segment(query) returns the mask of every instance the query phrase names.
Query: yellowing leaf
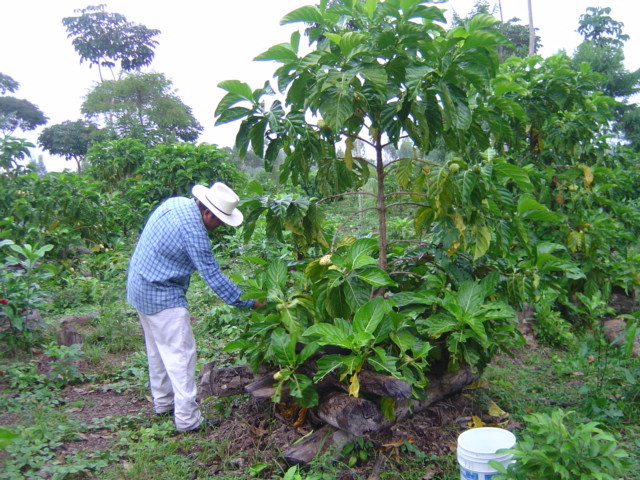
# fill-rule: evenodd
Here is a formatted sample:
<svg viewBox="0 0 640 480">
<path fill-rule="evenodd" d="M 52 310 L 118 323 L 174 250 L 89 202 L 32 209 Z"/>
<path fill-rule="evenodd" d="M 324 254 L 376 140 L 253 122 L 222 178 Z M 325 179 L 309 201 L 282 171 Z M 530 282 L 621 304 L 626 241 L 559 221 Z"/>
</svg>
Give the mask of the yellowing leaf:
<svg viewBox="0 0 640 480">
<path fill-rule="evenodd" d="M 459 233 L 462 234 L 466 228 L 462 215 L 458 212 L 457 211 L 453 217 L 453 218 L 455 225 Z"/>
<path fill-rule="evenodd" d="M 447 253 L 449 256 L 453 256 L 457 251 L 459 248 L 461 244 L 459 241 L 453 241 L 451 245 L 447 251 Z"/>
<path fill-rule="evenodd" d="M 468 385 L 468 386 L 464 387 L 464 390 L 469 390 L 481 388 L 487 388 L 489 384 L 488 383 L 485 379 L 479 379 Z"/>
<path fill-rule="evenodd" d="M 488 251 L 490 245 L 491 239 L 491 231 L 487 225 L 482 225 L 477 227 L 475 231 L 475 242 L 474 261 L 478 259 Z"/>
<path fill-rule="evenodd" d="M 582 166 L 581 167 L 583 172 L 584 178 L 584 184 L 587 189 L 588 189 L 593 181 L 594 177 L 593 170 L 589 167 L 584 165 Z"/>
<path fill-rule="evenodd" d="M 345 142 L 346 146 L 344 157 L 344 161 L 346 166 L 349 171 L 352 171 L 353 167 L 353 159 L 352 155 L 353 143 L 354 145 L 353 139 L 349 137 L 350 138 L 347 138 Z"/>
<path fill-rule="evenodd" d="M 357 373 L 355 373 L 351 376 L 349 384 L 349 395 L 356 397 L 360 396 L 359 395 L 359 387 L 360 387 L 358 378 Z"/>
<path fill-rule="evenodd" d="M 505 417 L 509 415 L 508 413 L 503 410 L 492 400 L 491 401 L 490 399 L 488 412 L 490 416 L 497 417 Z"/>
<path fill-rule="evenodd" d="M 472 419 L 469 423 L 468 421 L 468 426 L 471 428 L 475 428 L 482 427 L 486 425 L 480 418 L 476 416 L 471 416 Z"/>
</svg>

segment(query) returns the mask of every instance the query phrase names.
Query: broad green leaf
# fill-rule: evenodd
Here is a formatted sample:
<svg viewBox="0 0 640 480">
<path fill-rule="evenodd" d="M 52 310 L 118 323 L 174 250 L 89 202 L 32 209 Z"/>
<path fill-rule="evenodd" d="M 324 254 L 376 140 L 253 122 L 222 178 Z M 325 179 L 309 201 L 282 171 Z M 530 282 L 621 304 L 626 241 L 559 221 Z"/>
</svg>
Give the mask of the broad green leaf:
<svg viewBox="0 0 640 480">
<path fill-rule="evenodd" d="M 348 339 L 348 348 L 354 351 L 358 351 L 363 347 L 368 346 L 373 343 L 374 337 L 371 333 L 364 331 L 355 331 Z"/>
<path fill-rule="evenodd" d="M 360 308 L 355 314 L 353 321 L 353 328 L 355 333 L 360 332 L 366 332 L 372 335 L 390 308 L 389 304 L 381 297 L 375 297 Z"/>
<path fill-rule="evenodd" d="M 246 100 L 251 101 L 253 100 L 253 93 L 249 85 L 243 82 L 236 80 L 227 80 L 219 83 L 218 87 L 223 89 L 230 93 L 236 94 Z"/>
<path fill-rule="evenodd" d="M 215 125 L 222 125 L 239 119 L 245 117 L 253 111 L 251 109 L 243 107 L 234 107 L 227 109 L 220 114 L 216 120 Z"/>
<path fill-rule="evenodd" d="M 367 40 L 367 36 L 365 34 L 358 32 L 351 31 L 345 33 L 342 38 L 339 44 L 342 52 L 345 57 L 350 57 L 356 51 L 360 51 L 363 46 L 364 42 Z"/>
<path fill-rule="evenodd" d="M 375 89 L 380 92 L 385 91 L 387 82 L 387 74 L 383 67 L 363 67 L 360 72 L 363 77 L 374 86 Z"/>
<path fill-rule="evenodd" d="M 340 131 L 348 119 L 353 115 L 354 111 L 352 93 L 347 89 L 334 87 L 323 92 L 319 109 L 322 117 L 330 128 L 334 131 Z"/>
<path fill-rule="evenodd" d="M 390 338 L 399 349 L 402 354 L 412 348 L 414 344 L 416 339 L 414 335 L 410 332 L 406 330 L 402 330 L 391 334 Z"/>
<path fill-rule="evenodd" d="M 485 296 L 485 288 L 480 284 L 474 281 L 467 281 L 461 284 L 456 294 L 456 299 L 458 304 L 465 313 L 474 313 L 479 310 L 480 306 L 483 304 Z"/>
<path fill-rule="evenodd" d="M 401 307 L 406 306 L 411 304 L 428 305 L 433 305 L 435 302 L 436 296 L 433 292 L 425 290 L 419 291 L 405 291 L 394 294 L 392 298 L 397 305 Z"/>
<path fill-rule="evenodd" d="M 302 321 L 298 318 L 296 309 L 288 308 L 284 309 L 280 312 L 280 320 L 281 322 L 289 333 L 290 334 L 295 337 L 299 337 L 302 332 L 304 325 Z"/>
<path fill-rule="evenodd" d="M 369 255 L 378 249 L 378 243 L 376 239 L 370 238 L 362 238 L 357 240 L 349 246 L 347 254 L 345 257 L 345 267 L 350 270 L 353 270 L 368 265 L 374 264 L 377 262 Z"/>
<path fill-rule="evenodd" d="M 443 334 L 455 331 L 459 328 L 459 324 L 457 320 L 447 315 L 440 314 L 436 314 L 420 322 L 426 326 L 428 334 L 432 337 L 437 338 L 443 335 Z"/>
<path fill-rule="evenodd" d="M 487 14 L 479 14 L 474 16 L 466 23 L 466 27 L 469 32 L 477 32 L 478 30 L 485 29 L 492 27 L 498 23 L 498 20 L 491 15 Z"/>
<path fill-rule="evenodd" d="M 540 203 L 530 194 L 524 194 L 519 198 L 518 205 L 518 212 L 522 218 L 540 221 L 559 222 L 562 218 L 562 216 L 549 210 L 546 206 Z"/>
<path fill-rule="evenodd" d="M 372 267 L 359 271 L 355 276 L 368 284 L 374 287 L 393 286 L 397 285 L 385 271 L 377 267 Z"/>
<path fill-rule="evenodd" d="M 396 172 L 395 173 L 398 183 L 401 187 L 406 188 L 410 183 L 413 177 L 414 173 L 414 163 L 412 157 L 407 157 L 399 160 Z"/>
<path fill-rule="evenodd" d="M 313 382 L 306 375 L 297 373 L 288 380 L 287 384 L 289 387 L 289 394 L 295 398 L 297 403 L 302 407 L 309 408 L 317 405 L 319 400 L 318 394 L 313 386 Z"/>
<path fill-rule="evenodd" d="M 270 263 L 266 270 L 266 279 L 268 287 L 275 287 L 283 291 L 286 284 L 287 278 L 287 266 L 285 261 L 281 259 L 276 259 Z"/>
<path fill-rule="evenodd" d="M 512 179 L 520 188 L 526 191 L 533 191 L 533 186 L 525 169 L 505 162 L 496 162 L 494 165 L 494 171 L 496 171 L 499 177 Z"/>
<path fill-rule="evenodd" d="M 297 364 L 297 359 L 295 351 L 296 342 L 295 338 L 291 336 L 281 329 L 277 329 L 271 333 L 271 348 L 277 362 L 282 366 L 286 366 L 295 367 Z"/>
<path fill-rule="evenodd" d="M 492 233 L 490 229 L 485 223 L 480 225 L 474 225 L 475 237 L 474 257 L 474 261 L 478 259 L 484 255 L 488 250 L 490 246 Z"/>
<path fill-rule="evenodd" d="M 254 58 L 255 61 L 275 61 L 279 62 L 284 63 L 290 62 L 298 60 L 296 52 L 292 49 L 290 45 L 286 44 L 281 44 L 270 47 L 267 51 L 262 53 Z"/>
<path fill-rule="evenodd" d="M 314 6 L 308 5 L 309 6 L 304 6 L 293 11 L 284 16 L 280 23 L 282 25 L 291 23 L 302 22 L 310 24 L 320 24 L 324 23 L 324 17 L 318 8 Z"/>
<path fill-rule="evenodd" d="M 344 356 L 337 354 L 329 354 L 331 355 L 326 355 L 319 358 L 316 363 L 316 373 L 314 379 L 315 382 L 319 382 L 326 376 L 334 372 L 339 373 L 344 366 L 343 360 Z"/>
<path fill-rule="evenodd" d="M 333 345 L 340 346 L 351 349 L 351 344 L 348 337 L 350 335 L 342 329 L 334 325 L 326 323 L 320 323 L 311 326 L 303 332 L 303 337 L 315 339 L 320 345 Z"/>
</svg>

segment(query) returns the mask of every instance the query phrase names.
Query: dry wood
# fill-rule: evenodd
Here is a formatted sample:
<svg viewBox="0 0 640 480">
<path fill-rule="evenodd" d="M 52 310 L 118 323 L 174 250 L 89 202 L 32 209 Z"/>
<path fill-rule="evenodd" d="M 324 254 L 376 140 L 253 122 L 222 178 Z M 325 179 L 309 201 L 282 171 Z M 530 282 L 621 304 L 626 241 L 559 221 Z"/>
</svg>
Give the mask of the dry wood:
<svg viewBox="0 0 640 480">
<path fill-rule="evenodd" d="M 197 398 L 202 399 L 211 396 L 225 397 L 244 393 L 247 385 L 255 381 L 256 377 L 249 366 L 245 365 L 221 368 L 215 369 L 215 362 L 204 365 L 201 369 Z"/>
<path fill-rule="evenodd" d="M 63 321 L 60 326 L 60 328 L 57 333 L 57 344 L 62 346 L 62 345 L 70 347 L 75 344 L 82 345 L 82 336 L 77 331 L 74 326 L 65 321 Z"/>
<path fill-rule="evenodd" d="M 357 436 L 363 436 L 367 433 L 379 430 L 384 422 L 384 418 L 376 404 L 369 400 L 359 397 L 354 397 L 344 393 L 334 393 L 329 394 L 322 399 L 317 412 L 319 417 L 328 424 Z"/>
<path fill-rule="evenodd" d="M 273 374 L 268 374 L 244 386 L 244 390 L 249 393 L 255 398 L 260 399 L 270 398 L 277 390 L 272 386 L 275 385 L 276 381 L 273 377 Z"/>
<path fill-rule="evenodd" d="M 381 430 L 390 426 L 397 421 L 411 414 L 424 410 L 434 403 L 448 396 L 458 392 L 478 379 L 478 375 L 472 372 L 468 366 L 464 366 L 457 372 L 447 373 L 440 377 L 430 379 L 430 383 L 426 390 L 427 397 L 421 401 L 401 399 L 396 399 L 395 416 L 393 420 L 386 419 L 382 414 L 376 403 L 366 399 L 353 397 L 345 393 L 332 393 L 323 398 L 318 409 L 318 416 L 328 424 L 357 436 L 363 436 L 367 433 Z"/>
<path fill-rule="evenodd" d="M 374 394 L 379 396 L 403 399 L 407 399 L 411 397 L 412 393 L 411 385 L 405 381 L 392 377 L 369 371 L 363 370 L 358 374 L 358 378 L 361 392 Z"/>
<path fill-rule="evenodd" d="M 322 453 L 332 446 L 338 447 L 338 450 L 352 440 L 352 436 L 349 433 L 336 429 L 329 425 L 325 425 L 320 428 L 287 449 L 283 454 L 286 461 L 291 464 L 304 464 L 308 463 L 319 454 Z"/>
</svg>

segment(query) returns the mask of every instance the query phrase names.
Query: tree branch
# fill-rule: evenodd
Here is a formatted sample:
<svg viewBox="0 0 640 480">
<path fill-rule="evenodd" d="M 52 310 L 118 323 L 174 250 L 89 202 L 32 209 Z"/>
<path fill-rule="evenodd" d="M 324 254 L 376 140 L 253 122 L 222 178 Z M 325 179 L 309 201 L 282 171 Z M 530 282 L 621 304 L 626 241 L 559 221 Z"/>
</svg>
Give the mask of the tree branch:
<svg viewBox="0 0 640 480">
<path fill-rule="evenodd" d="M 410 275 L 420 277 L 422 277 L 422 275 L 414 272 L 402 271 L 393 271 L 389 273 L 390 276 L 396 274 Z"/>
<path fill-rule="evenodd" d="M 415 162 L 416 162 L 431 166 L 439 166 L 442 164 L 427 161 L 415 158 L 411 159 Z M 385 168 L 390 166 L 401 161 L 406 160 L 407 157 L 403 157 L 405 158 L 401 158 L 390 161 L 385 164 Z"/>
<path fill-rule="evenodd" d="M 394 202 L 396 203 L 391 203 L 385 206 L 388 208 L 403 205 L 410 205 L 428 207 L 431 205 L 417 202 Z"/>
<path fill-rule="evenodd" d="M 352 195 L 367 195 L 371 196 L 376 197 L 376 195 L 370 192 L 347 192 L 339 194 L 338 194 L 327 197 L 325 197 L 317 201 L 317 203 L 320 203 L 331 199 Z"/>
<path fill-rule="evenodd" d="M 385 194 L 385 198 L 390 197 L 396 195 L 402 195 L 415 196 L 428 197 L 429 195 L 424 193 L 412 192 L 390 192 L 392 193 Z"/>
</svg>

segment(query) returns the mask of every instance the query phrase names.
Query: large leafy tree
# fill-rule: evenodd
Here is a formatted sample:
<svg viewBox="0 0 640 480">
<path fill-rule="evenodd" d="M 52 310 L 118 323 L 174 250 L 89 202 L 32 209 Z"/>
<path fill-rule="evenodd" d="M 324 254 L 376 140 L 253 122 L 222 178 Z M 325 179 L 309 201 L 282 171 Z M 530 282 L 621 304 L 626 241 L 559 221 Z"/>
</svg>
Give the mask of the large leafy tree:
<svg viewBox="0 0 640 480">
<path fill-rule="evenodd" d="M 617 108 L 614 127 L 636 150 L 640 149 L 640 137 L 638 133 L 640 126 L 637 122 L 639 115 L 637 105 L 630 103 L 629 98 L 640 90 L 640 69 L 629 71 L 625 66 L 624 44 L 629 38 L 623 31 L 624 23 L 615 20 L 610 16 L 611 8 L 607 7 L 591 7 L 580 17 L 578 31 L 585 39 L 577 48 L 573 57 L 574 66 L 578 68 L 582 62 L 591 64 L 592 70 L 602 75 L 601 79 L 598 83 L 598 87 L 609 96 L 619 99 L 620 103 Z"/>
<path fill-rule="evenodd" d="M 67 121 L 60 124 L 53 125 L 46 128 L 42 131 L 38 138 L 39 145 L 52 154 L 61 156 L 67 160 L 74 160 L 77 165 L 77 172 L 81 173 L 81 163 L 85 156 L 92 139 L 92 135 L 96 132 L 97 128 L 94 124 L 83 120 Z"/>
<path fill-rule="evenodd" d="M 257 60 L 273 60 L 283 64 L 276 72 L 277 88 L 286 98 L 267 103 L 264 98 L 275 92 L 270 86 L 254 91 L 241 82 L 229 81 L 219 85 L 228 92 L 217 108 L 218 124 L 243 119 L 237 139 L 238 151 L 247 151 L 249 144 L 258 155 L 264 156 L 268 165 L 275 160 L 281 148 L 287 153 L 280 178 L 306 182 L 312 165 L 318 167 L 317 182 L 319 191 L 327 195 L 361 185 L 366 180 L 371 168 L 377 180 L 377 211 L 380 255 L 379 264 L 385 270 L 387 266 L 386 218 L 388 210 L 395 207 L 393 197 L 403 193 L 385 193 L 385 180 L 390 169 L 402 170 L 407 176 L 414 165 L 411 159 L 389 165 L 384 162 L 383 151 L 387 145 L 397 146 L 404 137 L 410 138 L 419 150 L 425 152 L 441 147 L 454 151 L 476 151 L 489 147 L 487 134 L 469 94 L 484 95 L 498 67 L 497 44 L 509 42 L 495 29 L 496 20 L 488 15 L 476 16 L 464 25 L 446 32 L 442 25 L 445 20 L 442 10 L 419 1 L 360 2 L 343 0 L 332 5 L 322 2 L 319 7 L 307 6 L 293 11 L 283 19 L 283 23 L 305 22 L 314 26 L 307 31 L 314 51 L 303 56 L 298 55 L 300 34 L 294 33 L 289 43 L 277 45 L 258 56 Z M 375 151 L 373 162 L 354 155 L 354 144 L 359 139 Z M 338 158 L 336 144 L 345 141 L 344 157 Z M 317 124 L 306 123 L 309 115 L 317 118 Z M 265 151 L 265 135 L 270 141 Z"/>
<path fill-rule="evenodd" d="M 114 79 L 113 67 L 119 63 L 122 70 L 127 71 L 136 70 L 151 63 L 154 57 L 154 49 L 157 44 L 155 38 L 161 31 L 154 29 L 150 29 L 145 26 L 128 21 L 124 15 L 105 11 L 105 4 L 91 6 L 75 11 L 80 15 L 63 18 L 62 22 L 66 29 L 76 51 L 80 56 L 80 62 L 88 61 L 91 66 L 96 65 L 99 71 L 100 79 L 103 80 L 102 67 L 106 67 L 111 71 Z"/>
<path fill-rule="evenodd" d="M 48 119 L 38 107 L 29 101 L 8 95 L 5 93 L 13 93 L 17 91 L 19 87 L 19 83 L 9 76 L 5 74 L 0 73 L 0 112 L 0 130 L 9 135 L 17 129 L 25 131 L 33 130 L 39 126 L 46 124 Z"/>
<path fill-rule="evenodd" d="M 442 361 L 452 370 L 465 363 L 481 369 L 497 349 L 514 345 L 513 311 L 495 298 L 507 299 L 513 307 L 535 301 L 552 335 L 563 332 L 546 315 L 558 304 L 577 312 L 576 295 L 602 293 L 615 281 L 629 286 L 634 277 L 614 273 L 628 261 L 622 253 L 638 229 L 632 205 L 615 205 L 610 189 L 626 176 L 612 170 L 620 160 L 601 133 L 610 119 L 613 100 L 596 89 L 597 76 L 586 66 L 576 71 L 567 56 L 512 58 L 500 65 L 496 47 L 508 44 L 491 16 L 481 13 L 449 30 L 442 28 L 442 10 L 421 0 L 337 0 L 300 8 L 285 16 L 283 23 L 304 22 L 312 51 L 299 54 L 300 34 L 293 34 L 289 42 L 273 46 L 256 59 L 280 62 L 273 82 L 255 90 L 237 80 L 219 84 L 227 93 L 217 108 L 218 123 L 242 120 L 236 140 L 238 151 L 254 150 L 271 168 L 280 150 L 286 152 L 279 179 L 296 183 L 316 181 L 316 191 L 334 201 L 354 193 L 374 201 L 365 208 L 377 214 L 377 228 L 358 239 L 339 233 L 356 215 L 349 215 L 324 244 L 311 234 L 326 255 L 306 262 L 304 289 L 290 288 L 285 262 L 273 262 L 251 282 L 255 298 L 266 295 L 279 305 L 273 314 L 257 319 L 231 348 L 241 349 L 254 367 L 264 361 L 280 365 L 275 401 L 286 384 L 292 396 L 308 405 L 316 401 L 298 367 L 319 345 L 339 346 L 343 353 L 324 357 L 318 362 L 314 382 L 335 371 L 349 382 L 349 393 L 358 396 L 358 374 L 364 366 L 405 379 L 417 390 L 427 384 L 423 372 Z M 316 204 L 294 196 L 266 196 L 261 195 L 246 203 L 246 231 L 252 231 L 258 216 L 265 214 L 267 229 L 275 225 L 294 233 L 313 231 Z M 388 226 L 401 224 L 410 207 L 413 230 L 403 229 L 399 238 L 387 239 Z M 396 150 L 407 137 L 415 148 L 396 158 L 382 153 L 392 145 Z M 366 158 L 355 146 L 358 141 L 369 146 Z M 376 188 L 361 188 L 371 174 Z M 299 340 L 309 343 L 302 351 L 295 349 Z M 626 210 L 628 221 L 619 217 Z"/>
<path fill-rule="evenodd" d="M 514 17 L 506 21 L 503 20 L 500 6 L 500 22 L 495 26 L 499 31 L 511 41 L 511 45 L 500 45 L 497 50 L 502 61 L 513 55 L 523 58 L 529 55 L 530 41 L 529 25 L 521 25 L 521 19 Z M 472 17 L 479 14 L 487 14 L 496 15 L 495 8 L 491 8 L 488 0 L 478 0 L 469 13 L 464 18 L 454 11 L 452 21 L 453 26 L 462 25 Z M 537 52 L 541 46 L 541 38 L 536 34 L 534 38 L 533 53 Z"/>
<path fill-rule="evenodd" d="M 179 141 L 195 141 L 203 129 L 192 113 L 191 108 L 184 104 L 172 87 L 172 82 L 161 73 L 130 73 L 120 80 L 107 80 L 97 85 L 90 91 L 82 105 L 82 112 L 90 118 L 103 117 L 108 128 L 112 129 L 120 137 L 138 138 L 150 145 L 166 142 Z"/>
</svg>

